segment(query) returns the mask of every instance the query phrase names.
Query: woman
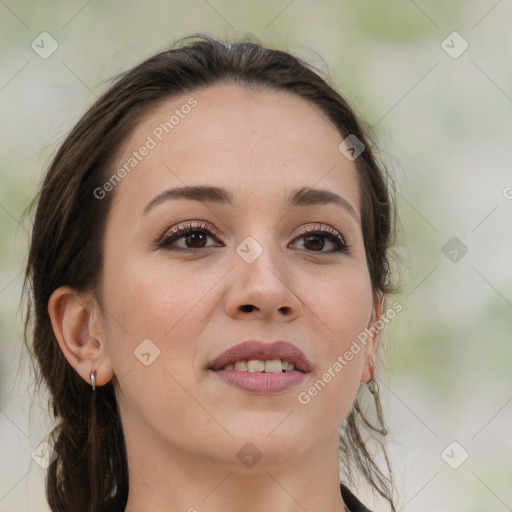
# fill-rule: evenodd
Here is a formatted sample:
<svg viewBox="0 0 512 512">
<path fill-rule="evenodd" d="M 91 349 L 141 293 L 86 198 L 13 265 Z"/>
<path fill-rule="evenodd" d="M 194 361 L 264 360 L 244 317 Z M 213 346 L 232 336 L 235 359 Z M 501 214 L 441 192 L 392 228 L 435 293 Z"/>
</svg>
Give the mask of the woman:
<svg viewBox="0 0 512 512">
<path fill-rule="evenodd" d="M 391 291 L 388 263 L 392 221 L 392 201 L 384 173 L 377 164 L 362 126 L 343 98 L 301 60 L 251 42 L 224 43 L 205 36 L 195 36 L 127 71 L 84 115 L 61 146 L 48 170 L 38 198 L 26 276 L 31 293 L 27 322 L 34 321 L 31 345 L 40 375 L 50 389 L 56 425 L 49 442 L 57 454 L 47 473 L 47 498 L 52 511 L 254 511 L 258 510 L 367 511 L 347 486 L 357 468 L 394 511 L 391 480 L 378 467 L 364 439 L 366 429 L 384 435 L 375 371 L 386 294 Z M 366 420 L 356 396 L 372 391 L 381 424 L 376 427 Z M 338 448 L 346 481 L 340 484 Z"/>
</svg>

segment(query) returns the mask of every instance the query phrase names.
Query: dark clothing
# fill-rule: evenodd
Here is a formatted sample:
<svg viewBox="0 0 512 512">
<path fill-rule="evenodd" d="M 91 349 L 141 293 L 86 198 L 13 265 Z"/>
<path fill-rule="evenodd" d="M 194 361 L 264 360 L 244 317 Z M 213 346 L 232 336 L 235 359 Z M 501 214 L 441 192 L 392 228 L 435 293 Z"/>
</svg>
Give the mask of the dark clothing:
<svg viewBox="0 0 512 512">
<path fill-rule="evenodd" d="M 368 508 L 363 505 L 351 492 L 349 489 L 342 484 L 340 484 L 340 488 L 343 500 L 350 512 L 372 512 Z"/>
<path fill-rule="evenodd" d="M 373 512 L 366 507 L 353 495 L 349 489 L 342 484 L 340 484 L 340 488 L 342 497 L 345 504 L 348 508 L 350 512 Z M 111 511 L 115 512 L 115 510 Z"/>
</svg>

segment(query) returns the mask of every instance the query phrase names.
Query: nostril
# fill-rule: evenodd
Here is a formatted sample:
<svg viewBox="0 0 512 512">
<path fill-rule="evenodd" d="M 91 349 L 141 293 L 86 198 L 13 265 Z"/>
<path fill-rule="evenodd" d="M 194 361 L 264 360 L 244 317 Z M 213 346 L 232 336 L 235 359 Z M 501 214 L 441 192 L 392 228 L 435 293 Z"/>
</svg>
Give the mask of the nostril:
<svg viewBox="0 0 512 512">
<path fill-rule="evenodd" d="M 241 305 L 241 310 L 245 312 L 251 312 L 254 307 L 253 305 L 243 305 L 242 307 Z"/>
</svg>

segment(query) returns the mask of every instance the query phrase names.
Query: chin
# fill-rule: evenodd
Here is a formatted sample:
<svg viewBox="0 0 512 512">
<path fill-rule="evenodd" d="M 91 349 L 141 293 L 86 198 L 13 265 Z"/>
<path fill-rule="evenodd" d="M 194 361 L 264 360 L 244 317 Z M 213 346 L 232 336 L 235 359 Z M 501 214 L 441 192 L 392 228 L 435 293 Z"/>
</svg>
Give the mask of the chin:
<svg viewBox="0 0 512 512">
<path fill-rule="evenodd" d="M 227 429 L 232 433 L 233 437 L 229 439 L 229 444 L 239 449 L 249 442 L 267 455 L 274 454 L 276 460 L 288 459 L 291 452 L 296 452 L 298 446 L 304 446 L 304 439 L 311 439 L 311 429 L 293 422 L 292 418 L 294 414 L 289 412 L 277 414 L 276 413 L 268 414 L 254 413 L 252 419 L 242 422 L 236 422 Z"/>
</svg>

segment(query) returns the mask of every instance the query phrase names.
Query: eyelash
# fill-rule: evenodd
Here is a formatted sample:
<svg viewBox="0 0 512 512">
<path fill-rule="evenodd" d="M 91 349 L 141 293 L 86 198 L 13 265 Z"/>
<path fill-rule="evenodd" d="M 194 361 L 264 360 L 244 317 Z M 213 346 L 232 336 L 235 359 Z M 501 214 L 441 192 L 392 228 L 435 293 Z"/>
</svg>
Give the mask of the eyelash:
<svg viewBox="0 0 512 512">
<path fill-rule="evenodd" d="M 164 233 L 157 243 L 157 247 L 172 251 L 181 252 L 194 253 L 207 248 L 193 249 L 171 248 L 172 243 L 187 235 L 194 233 L 205 233 L 210 237 L 215 239 L 221 234 L 218 230 L 204 223 L 189 223 L 171 229 Z M 339 252 L 344 253 L 348 253 L 348 246 L 341 235 L 332 227 L 321 224 L 316 224 L 315 227 L 305 227 L 300 230 L 296 238 L 308 236 L 319 236 L 324 237 L 334 244 L 336 248 L 330 251 L 307 251 L 315 253 L 334 253 Z M 322 229 L 320 228 L 326 226 Z"/>
</svg>

